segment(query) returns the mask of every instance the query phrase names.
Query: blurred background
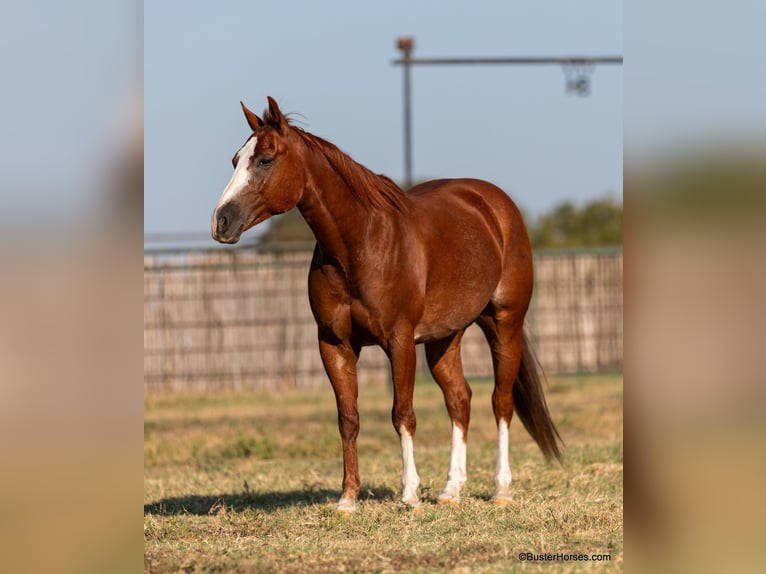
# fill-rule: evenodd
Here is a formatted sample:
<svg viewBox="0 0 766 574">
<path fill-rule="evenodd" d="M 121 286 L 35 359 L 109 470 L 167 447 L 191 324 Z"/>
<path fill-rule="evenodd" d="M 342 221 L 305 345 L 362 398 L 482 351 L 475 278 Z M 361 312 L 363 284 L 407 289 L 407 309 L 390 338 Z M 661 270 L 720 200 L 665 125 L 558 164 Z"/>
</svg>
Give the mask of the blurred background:
<svg viewBox="0 0 766 574">
<path fill-rule="evenodd" d="M 0 113 L 0 311 L 0 455 L 4 461 L 0 479 L 0 493 L 4 510 L 0 524 L 0 550 L 4 558 L 2 569 L 17 572 L 134 572 L 141 569 L 142 423 L 142 301 L 141 286 L 143 190 L 143 6 L 134 0 L 103 3 L 93 1 L 5 3 L 0 8 L 0 68 L 4 73 Z"/>
<path fill-rule="evenodd" d="M 625 11 L 625 73 L 624 91 L 626 297 L 625 418 L 626 452 L 626 545 L 634 555 L 636 568 L 672 572 L 712 572 L 721 568 L 751 573 L 762 569 L 758 542 L 765 534 L 763 492 L 754 479 L 764 473 L 764 368 L 766 260 L 766 202 L 766 77 L 760 57 L 765 46 L 758 24 L 766 14 L 761 3 L 740 1 L 728 4 L 682 1 L 658 7 L 658 3 L 630 3 Z"/>
</svg>

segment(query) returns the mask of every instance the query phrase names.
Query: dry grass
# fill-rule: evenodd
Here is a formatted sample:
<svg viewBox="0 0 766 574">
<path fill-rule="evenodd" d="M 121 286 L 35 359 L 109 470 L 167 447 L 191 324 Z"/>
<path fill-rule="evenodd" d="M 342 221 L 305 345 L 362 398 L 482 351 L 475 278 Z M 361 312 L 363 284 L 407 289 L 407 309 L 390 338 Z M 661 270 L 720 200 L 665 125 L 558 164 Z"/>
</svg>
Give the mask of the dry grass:
<svg viewBox="0 0 766 574">
<path fill-rule="evenodd" d="M 550 406 L 567 446 L 564 468 L 547 464 L 517 420 L 511 425 L 511 459 L 515 503 L 510 507 L 495 507 L 488 502 L 492 492 L 496 433 L 490 405 L 491 382 L 474 382 L 473 416 L 468 445 L 468 480 L 460 506 L 440 507 L 434 502 L 444 484 L 449 456 L 450 426 L 438 387 L 426 381 L 416 385 L 415 407 L 418 418 L 415 453 L 422 484 L 423 513 L 417 514 L 399 507 L 401 459 L 398 438 L 390 422 L 391 397 L 385 387 L 360 390 L 361 431 L 358 443 L 363 487 L 358 513 L 347 517 L 332 511 L 340 492 L 342 469 L 334 399 L 331 389 L 280 394 L 250 393 L 203 395 L 150 395 L 145 402 L 145 568 L 147 572 L 490 572 L 522 570 L 526 572 L 615 571 L 622 570 L 622 378 L 618 375 L 554 378 L 548 393 Z M 610 562 L 519 562 L 518 552 L 610 553 Z"/>
</svg>

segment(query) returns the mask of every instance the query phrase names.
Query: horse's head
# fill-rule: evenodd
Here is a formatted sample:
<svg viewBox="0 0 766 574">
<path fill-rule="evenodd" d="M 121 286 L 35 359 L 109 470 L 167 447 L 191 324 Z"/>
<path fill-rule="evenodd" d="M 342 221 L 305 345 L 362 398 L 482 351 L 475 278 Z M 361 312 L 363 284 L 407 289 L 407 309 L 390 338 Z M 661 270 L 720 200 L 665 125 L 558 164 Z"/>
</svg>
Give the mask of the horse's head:
<svg viewBox="0 0 766 574">
<path fill-rule="evenodd" d="M 300 200 L 304 189 L 303 170 L 299 169 L 299 146 L 288 146 L 291 128 L 274 99 L 268 97 L 268 108 L 261 119 L 241 103 L 247 121 L 253 132 L 233 158 L 234 174 L 222 194 L 212 216 L 212 238 L 223 243 L 236 243 L 244 231 L 276 214 L 283 213 L 294 207 Z"/>
</svg>

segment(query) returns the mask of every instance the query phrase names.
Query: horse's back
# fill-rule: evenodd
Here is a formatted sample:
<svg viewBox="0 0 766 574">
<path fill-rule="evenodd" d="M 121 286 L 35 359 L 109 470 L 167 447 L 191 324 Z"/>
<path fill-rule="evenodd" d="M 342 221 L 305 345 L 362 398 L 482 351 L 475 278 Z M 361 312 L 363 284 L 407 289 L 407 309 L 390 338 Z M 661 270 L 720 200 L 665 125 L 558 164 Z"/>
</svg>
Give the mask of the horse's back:
<svg viewBox="0 0 766 574">
<path fill-rule="evenodd" d="M 437 226 L 441 237 L 449 233 L 459 233 L 461 228 L 471 227 L 473 221 L 480 222 L 486 229 L 487 233 L 498 242 L 498 248 L 502 251 L 511 246 L 506 243 L 528 244 L 528 239 L 521 214 L 515 203 L 501 188 L 487 181 L 477 179 L 464 178 L 460 179 L 441 179 L 425 182 L 412 188 L 409 193 L 416 208 L 416 218 L 427 227 Z"/>
<path fill-rule="evenodd" d="M 440 179 L 428 181 L 413 187 L 408 193 L 415 202 L 425 204 L 445 203 L 481 206 L 493 212 L 518 213 L 518 209 L 513 201 L 502 189 L 488 181 L 469 178 L 458 178 L 454 179 Z"/>
</svg>

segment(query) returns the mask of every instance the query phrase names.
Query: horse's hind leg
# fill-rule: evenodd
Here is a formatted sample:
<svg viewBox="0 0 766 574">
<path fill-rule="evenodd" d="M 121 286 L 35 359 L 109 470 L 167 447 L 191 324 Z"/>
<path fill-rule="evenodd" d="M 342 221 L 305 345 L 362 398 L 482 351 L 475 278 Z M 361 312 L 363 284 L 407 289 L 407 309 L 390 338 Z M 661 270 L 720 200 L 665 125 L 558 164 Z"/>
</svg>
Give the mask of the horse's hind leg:
<svg viewBox="0 0 766 574">
<path fill-rule="evenodd" d="M 466 480 L 466 442 L 470 416 L 471 390 L 464 377 L 460 353 L 460 342 L 464 331 L 460 331 L 450 338 L 425 345 L 427 359 L 430 370 L 444 395 L 445 402 L 452 424 L 452 438 L 450 462 L 446 487 L 437 500 L 440 504 L 457 503 L 460 499 L 460 491 Z"/>
<path fill-rule="evenodd" d="M 417 492 L 420 481 L 415 464 L 414 453 L 414 438 L 416 427 L 416 419 L 413 408 L 413 400 L 416 357 L 414 337 L 411 327 L 403 326 L 392 336 L 386 351 L 391 362 L 394 393 L 394 403 L 392 411 L 392 422 L 400 438 L 402 453 L 402 502 L 417 511 L 421 508 Z"/>
<path fill-rule="evenodd" d="M 510 503 L 512 499 L 510 489 L 512 477 L 509 462 L 509 427 L 514 410 L 514 405 L 512 389 L 518 374 L 522 355 L 523 333 L 523 316 L 516 313 L 507 313 L 497 312 L 492 315 L 483 315 L 478 322 L 486 337 L 491 349 L 495 379 L 495 385 L 492 397 L 492 404 L 498 430 L 498 444 L 497 459 L 494 479 L 495 489 L 492 499 L 495 504 L 501 505 Z"/>
</svg>

